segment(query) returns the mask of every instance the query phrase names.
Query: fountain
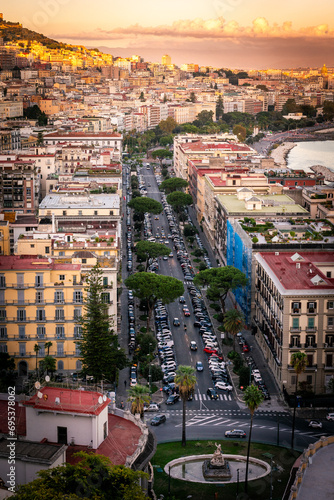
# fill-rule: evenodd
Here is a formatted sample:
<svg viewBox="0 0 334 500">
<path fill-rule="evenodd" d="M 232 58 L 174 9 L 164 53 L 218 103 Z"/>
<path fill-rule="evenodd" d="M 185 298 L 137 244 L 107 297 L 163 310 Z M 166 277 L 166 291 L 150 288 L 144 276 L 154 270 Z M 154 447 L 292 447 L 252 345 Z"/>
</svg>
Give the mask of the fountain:
<svg viewBox="0 0 334 500">
<path fill-rule="evenodd" d="M 224 458 L 221 449 L 221 444 L 215 443 L 216 449 L 211 459 L 204 460 L 202 467 L 203 477 L 207 480 L 230 480 L 232 476 L 229 464 Z"/>
<path fill-rule="evenodd" d="M 246 464 L 246 456 L 240 455 L 222 454 L 221 445 L 216 443 L 216 449 L 213 455 L 194 455 L 175 459 L 166 464 L 164 468 L 165 472 L 174 478 L 186 481 L 201 483 L 229 483 L 242 482 L 245 480 Z M 269 464 L 262 460 L 250 457 L 249 462 L 248 480 L 251 481 L 265 476 L 269 474 L 271 469 Z"/>
</svg>

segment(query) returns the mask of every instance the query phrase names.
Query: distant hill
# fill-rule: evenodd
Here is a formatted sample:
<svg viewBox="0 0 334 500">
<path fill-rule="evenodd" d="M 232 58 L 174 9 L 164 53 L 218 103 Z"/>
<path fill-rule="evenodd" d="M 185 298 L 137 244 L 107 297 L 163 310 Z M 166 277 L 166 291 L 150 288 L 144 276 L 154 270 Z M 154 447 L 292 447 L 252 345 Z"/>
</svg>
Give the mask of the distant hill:
<svg viewBox="0 0 334 500">
<path fill-rule="evenodd" d="M 49 38 L 44 35 L 28 29 L 23 27 L 20 23 L 16 23 L 5 21 L 0 21 L 0 37 L 3 37 L 4 42 L 19 42 L 23 40 L 37 41 L 50 49 L 56 49 L 67 48 L 67 50 L 76 50 L 76 46 L 59 42 L 55 40 Z"/>
</svg>

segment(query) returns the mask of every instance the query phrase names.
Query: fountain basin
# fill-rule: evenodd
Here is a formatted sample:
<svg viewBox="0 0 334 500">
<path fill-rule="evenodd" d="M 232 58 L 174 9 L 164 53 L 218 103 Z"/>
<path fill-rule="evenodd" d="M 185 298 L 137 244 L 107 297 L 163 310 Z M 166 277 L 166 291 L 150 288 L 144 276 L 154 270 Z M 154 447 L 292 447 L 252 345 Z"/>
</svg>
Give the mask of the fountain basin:
<svg viewBox="0 0 334 500">
<path fill-rule="evenodd" d="M 175 459 L 166 464 L 163 470 L 172 477 L 176 479 L 193 482 L 210 484 L 215 483 L 222 483 L 226 484 L 230 483 L 243 482 L 245 481 L 246 462 L 246 457 L 242 455 L 223 454 L 224 459 L 228 460 L 230 471 L 230 478 L 222 479 L 217 480 L 213 478 L 206 479 L 203 475 L 202 467 L 204 462 L 211 459 L 213 455 L 209 455 L 194 455 Z M 251 481 L 261 478 L 269 474 L 271 469 L 269 464 L 262 460 L 250 457 L 249 462 L 248 480 Z"/>
</svg>

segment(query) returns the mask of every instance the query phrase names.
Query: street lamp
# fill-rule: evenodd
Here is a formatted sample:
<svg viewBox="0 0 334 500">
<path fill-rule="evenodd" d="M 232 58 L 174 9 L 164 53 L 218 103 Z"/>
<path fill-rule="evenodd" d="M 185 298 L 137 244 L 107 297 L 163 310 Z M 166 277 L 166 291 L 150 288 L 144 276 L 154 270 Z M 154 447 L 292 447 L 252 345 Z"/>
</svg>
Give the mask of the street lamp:
<svg viewBox="0 0 334 500">
<path fill-rule="evenodd" d="M 151 349 L 152 343 L 149 343 L 149 392 L 151 395 L 151 358 L 150 360 L 151 353 Z"/>
</svg>

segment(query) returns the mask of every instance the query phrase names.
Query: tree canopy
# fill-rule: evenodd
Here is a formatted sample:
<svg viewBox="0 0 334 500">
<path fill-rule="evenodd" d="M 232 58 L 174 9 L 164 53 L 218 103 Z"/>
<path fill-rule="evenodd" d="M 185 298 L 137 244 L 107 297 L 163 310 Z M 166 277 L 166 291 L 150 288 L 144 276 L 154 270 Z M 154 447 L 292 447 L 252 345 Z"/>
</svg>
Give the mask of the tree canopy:
<svg viewBox="0 0 334 500">
<path fill-rule="evenodd" d="M 135 210 L 135 212 L 142 214 L 147 213 L 160 214 L 163 210 L 162 204 L 159 202 L 151 198 L 147 197 L 138 197 L 136 198 L 131 200 L 128 204 L 129 207 Z"/>
<path fill-rule="evenodd" d="M 95 265 L 90 272 L 87 278 L 87 295 L 84 302 L 84 313 L 79 322 L 82 328 L 82 338 L 76 342 L 80 349 L 83 366 L 83 372 L 87 375 L 93 376 L 95 381 L 106 379 L 113 383 L 116 379 L 117 369 L 123 369 L 127 364 L 127 359 L 124 350 L 119 347 L 117 335 L 114 334 L 111 325 L 111 319 L 108 313 L 108 305 L 106 302 L 105 290 L 102 284 L 102 271 L 99 265 Z"/>
<path fill-rule="evenodd" d="M 237 333 L 243 328 L 244 324 L 244 317 L 242 313 L 237 309 L 231 309 L 225 313 L 223 324 L 223 326 L 226 331 L 232 335 L 233 339 L 233 349 L 235 352 L 235 338 Z"/>
<path fill-rule="evenodd" d="M 173 154 L 172 152 L 166 149 L 159 149 L 152 152 L 151 155 L 153 159 L 159 159 L 160 163 L 161 166 L 162 164 L 162 160 L 168 158 L 172 158 Z"/>
<path fill-rule="evenodd" d="M 142 261 L 146 261 L 146 271 L 148 267 L 148 260 L 151 258 L 156 258 L 160 256 L 169 255 L 170 251 L 170 248 L 163 244 L 152 242 L 146 240 L 142 240 L 137 243 L 135 247 L 138 259 Z"/>
<path fill-rule="evenodd" d="M 180 191 L 174 191 L 167 196 L 167 202 L 178 212 L 182 211 L 184 208 L 192 204 L 193 200 L 190 194 L 184 193 Z"/>
<path fill-rule="evenodd" d="M 174 118 L 170 116 L 166 120 L 162 120 L 159 124 L 158 126 L 163 132 L 170 135 L 177 125 L 177 123 Z"/>
<path fill-rule="evenodd" d="M 185 180 L 181 178 L 175 177 L 164 180 L 161 184 L 160 183 L 159 189 L 165 191 L 166 195 L 175 191 L 179 191 L 187 187 L 189 183 Z"/>
<path fill-rule="evenodd" d="M 196 378 L 195 371 L 193 367 L 184 365 L 180 365 L 176 372 L 175 382 L 179 389 L 180 396 L 182 400 L 183 406 L 182 432 L 182 446 L 186 446 L 186 403 L 189 397 L 193 395 L 196 383 Z"/>
<path fill-rule="evenodd" d="M 142 272 L 138 272 L 128 277 L 124 282 L 126 287 L 132 290 L 134 295 L 144 301 L 146 304 L 148 314 L 147 321 L 147 332 L 149 329 L 150 321 L 155 303 L 160 299 L 161 299 L 164 304 L 172 302 L 184 293 L 184 287 L 182 281 L 170 276 L 158 275 L 154 273 Z"/>
<path fill-rule="evenodd" d="M 38 478 L 28 484 L 19 486 L 17 491 L 12 498 L 16 500 L 62 500 L 66 498 L 73 500 L 86 500 L 90 499 L 99 500 L 143 500 L 147 498 L 140 486 L 139 482 L 141 478 L 148 478 L 147 474 L 140 471 L 135 471 L 122 465 L 113 465 L 107 457 L 95 453 L 89 454 L 84 452 L 80 452 L 73 455 L 81 459 L 74 466 L 68 463 L 49 469 L 41 470 L 37 472 Z"/>
<path fill-rule="evenodd" d="M 246 128 L 244 126 L 240 125 L 235 125 L 233 129 L 233 134 L 235 134 L 240 142 L 244 142 L 246 138 L 247 132 Z"/>
<path fill-rule="evenodd" d="M 203 286 L 208 285 L 207 297 L 211 300 L 220 300 L 224 312 L 225 310 L 225 300 L 229 291 L 232 291 L 241 286 L 246 286 L 248 281 L 244 273 L 243 273 L 238 269 L 232 266 L 225 266 L 223 267 L 207 269 L 198 273 L 194 279 L 194 284 Z"/>
</svg>

